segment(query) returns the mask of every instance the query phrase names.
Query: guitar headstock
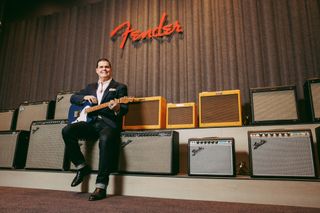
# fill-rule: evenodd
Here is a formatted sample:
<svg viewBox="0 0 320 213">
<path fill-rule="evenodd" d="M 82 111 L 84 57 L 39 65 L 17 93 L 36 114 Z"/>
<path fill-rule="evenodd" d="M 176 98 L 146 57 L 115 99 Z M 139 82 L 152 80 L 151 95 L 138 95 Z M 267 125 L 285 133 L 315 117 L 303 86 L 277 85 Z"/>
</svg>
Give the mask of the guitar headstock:
<svg viewBox="0 0 320 213">
<path fill-rule="evenodd" d="M 131 96 L 123 96 L 125 97 L 121 97 L 119 100 L 119 103 L 123 103 L 126 104 L 132 102 L 139 102 L 143 100 L 143 98 L 135 98 Z"/>
</svg>

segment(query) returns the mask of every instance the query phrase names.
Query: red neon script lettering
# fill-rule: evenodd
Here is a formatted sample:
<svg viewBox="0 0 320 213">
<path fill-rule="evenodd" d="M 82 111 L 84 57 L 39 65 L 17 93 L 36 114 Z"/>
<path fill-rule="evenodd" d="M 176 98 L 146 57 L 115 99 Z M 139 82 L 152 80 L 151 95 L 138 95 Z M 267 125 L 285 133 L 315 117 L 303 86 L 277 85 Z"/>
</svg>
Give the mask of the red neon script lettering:
<svg viewBox="0 0 320 213">
<path fill-rule="evenodd" d="M 129 37 L 131 38 L 133 42 L 134 42 L 146 39 L 150 39 L 159 37 L 168 36 L 176 32 L 178 33 L 182 33 L 183 31 L 181 26 L 178 21 L 177 21 L 172 24 L 164 25 L 166 18 L 167 14 L 163 13 L 162 17 L 158 26 L 152 29 L 149 29 L 143 32 L 131 28 L 131 23 L 128 21 L 125 22 L 116 27 L 110 34 L 111 38 L 117 35 L 120 30 L 124 28 L 125 28 L 124 32 L 122 34 L 122 40 L 120 46 L 120 48 L 124 48 L 126 42 Z"/>
</svg>

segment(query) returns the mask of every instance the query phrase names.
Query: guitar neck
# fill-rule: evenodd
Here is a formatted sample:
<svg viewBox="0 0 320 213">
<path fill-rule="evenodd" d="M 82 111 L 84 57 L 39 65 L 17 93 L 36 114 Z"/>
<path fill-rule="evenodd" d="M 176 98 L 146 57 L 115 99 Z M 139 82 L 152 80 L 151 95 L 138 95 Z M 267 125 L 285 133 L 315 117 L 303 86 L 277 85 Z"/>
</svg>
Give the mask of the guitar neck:
<svg viewBox="0 0 320 213">
<path fill-rule="evenodd" d="M 86 113 L 94 112 L 95 111 L 108 107 L 110 103 L 110 101 L 99 105 L 90 107 L 85 109 Z M 119 103 L 119 99 L 115 99 L 114 102 Z"/>
</svg>

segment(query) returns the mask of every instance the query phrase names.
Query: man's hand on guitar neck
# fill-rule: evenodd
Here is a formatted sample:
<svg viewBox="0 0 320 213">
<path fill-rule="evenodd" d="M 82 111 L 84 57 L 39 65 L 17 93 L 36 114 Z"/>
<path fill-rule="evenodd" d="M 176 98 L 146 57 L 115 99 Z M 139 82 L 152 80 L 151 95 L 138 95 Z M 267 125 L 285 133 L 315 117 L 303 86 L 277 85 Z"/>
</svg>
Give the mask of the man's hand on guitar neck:
<svg viewBox="0 0 320 213">
<path fill-rule="evenodd" d="M 109 108 L 115 112 L 116 113 L 118 113 L 120 110 L 120 104 L 113 100 L 112 99 L 109 103 Z"/>
<path fill-rule="evenodd" d="M 95 96 L 87 95 L 86 97 L 85 95 L 83 99 L 90 102 L 90 103 L 97 104 L 98 102 L 97 98 Z"/>
</svg>

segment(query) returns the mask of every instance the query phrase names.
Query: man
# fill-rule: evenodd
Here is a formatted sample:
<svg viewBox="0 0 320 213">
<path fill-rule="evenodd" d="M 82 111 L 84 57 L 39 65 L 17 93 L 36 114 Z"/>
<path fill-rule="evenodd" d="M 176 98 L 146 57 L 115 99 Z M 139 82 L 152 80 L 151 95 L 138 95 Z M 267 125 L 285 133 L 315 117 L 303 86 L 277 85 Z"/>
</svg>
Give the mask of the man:
<svg viewBox="0 0 320 213">
<path fill-rule="evenodd" d="M 85 176 L 89 175 L 91 171 L 90 167 L 86 163 L 85 158 L 81 152 L 78 140 L 83 139 L 89 141 L 94 141 L 99 139 L 99 165 L 98 174 L 96 180 L 96 188 L 89 198 L 89 201 L 93 201 L 102 199 L 106 197 L 106 190 L 108 185 L 110 173 L 116 171 L 120 145 L 120 134 L 122 122 L 122 116 L 127 113 L 129 107 L 125 104 L 116 103 L 113 99 L 118 99 L 124 96 L 127 96 L 127 86 L 123 84 L 119 83 L 112 79 L 112 70 L 110 60 L 102 58 L 97 61 L 96 68 L 96 72 L 98 76 L 98 82 L 87 85 L 86 88 L 72 95 L 70 100 L 72 104 L 80 105 L 86 102 L 89 102 L 93 104 L 100 104 L 110 102 L 108 107 L 89 113 L 88 115 L 92 120 L 89 122 L 80 121 L 68 125 L 62 130 L 62 134 L 66 147 L 66 151 L 71 161 L 76 167 L 77 171 L 76 175 L 71 184 L 72 187 L 79 185 L 83 180 Z"/>
</svg>

